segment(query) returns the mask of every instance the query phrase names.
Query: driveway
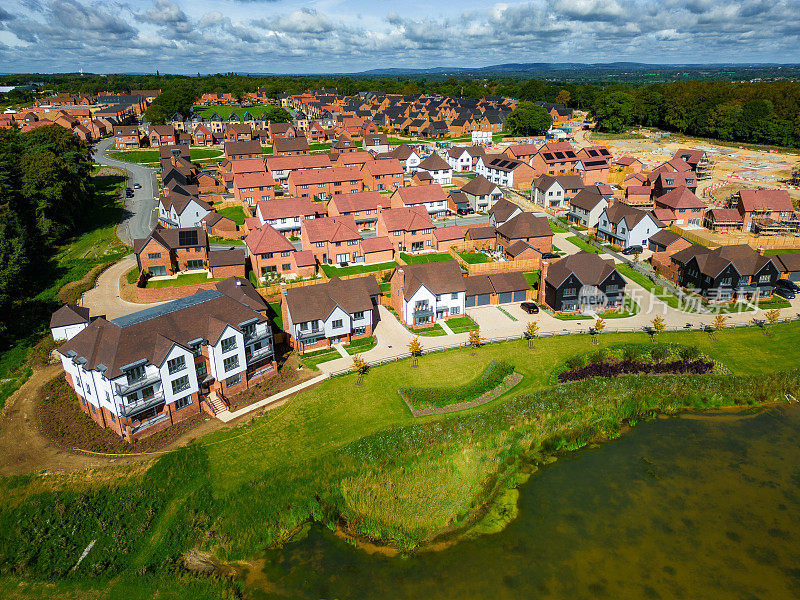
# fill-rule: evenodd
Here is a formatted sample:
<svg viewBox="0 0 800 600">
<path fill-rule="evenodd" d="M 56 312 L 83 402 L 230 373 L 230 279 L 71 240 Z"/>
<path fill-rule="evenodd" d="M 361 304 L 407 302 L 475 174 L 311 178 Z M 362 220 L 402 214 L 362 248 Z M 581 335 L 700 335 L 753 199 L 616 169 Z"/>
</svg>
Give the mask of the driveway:
<svg viewBox="0 0 800 600">
<path fill-rule="evenodd" d="M 121 276 L 137 264 L 133 255 L 129 255 L 107 269 L 98 277 L 95 287 L 84 293 L 81 299 L 81 305 L 89 308 L 92 316 L 104 315 L 107 320 L 130 314 L 160 303 L 143 304 L 128 302 L 120 298 L 119 283 Z"/>
<path fill-rule="evenodd" d="M 132 188 L 137 183 L 141 185 L 141 189 L 134 189 L 134 198 L 126 198 L 125 210 L 121 224 L 117 229 L 118 236 L 125 244 L 132 245 L 132 240 L 146 237 L 154 227 L 157 217 L 155 210 L 158 202 L 158 191 L 156 179 L 156 171 L 151 168 L 110 158 L 108 154 L 115 151 L 114 144 L 114 137 L 100 141 L 95 145 L 93 158 L 96 163 L 125 170 L 128 174 L 129 181 L 128 185 Z"/>
</svg>

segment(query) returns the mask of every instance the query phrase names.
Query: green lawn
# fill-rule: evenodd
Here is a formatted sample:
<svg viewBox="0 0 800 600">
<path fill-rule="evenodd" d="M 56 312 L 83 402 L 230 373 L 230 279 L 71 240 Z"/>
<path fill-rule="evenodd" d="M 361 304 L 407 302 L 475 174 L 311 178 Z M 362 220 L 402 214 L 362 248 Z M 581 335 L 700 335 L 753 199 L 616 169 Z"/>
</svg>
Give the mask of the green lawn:
<svg viewBox="0 0 800 600">
<path fill-rule="evenodd" d="M 552 232 L 555 233 L 565 233 L 569 231 L 562 226 L 557 223 L 556 221 L 548 219 L 548 223 Z M 572 238 L 567 238 L 570 239 Z"/>
<path fill-rule="evenodd" d="M 302 355 L 300 359 L 303 364 L 308 368 L 314 370 L 318 370 L 317 364 L 337 359 L 342 358 L 341 354 L 335 349 L 324 349 L 319 351 L 309 352 Z"/>
<path fill-rule="evenodd" d="M 464 316 L 450 318 L 446 322 L 448 326 L 455 333 L 463 333 L 479 327 L 468 315 L 462 315 Z"/>
<path fill-rule="evenodd" d="M 249 112 L 257 120 L 269 106 L 267 105 L 259 105 L 247 107 L 239 107 L 219 105 L 214 105 L 210 106 L 195 106 L 193 110 L 204 118 L 208 118 L 215 112 L 223 119 L 227 119 L 233 113 L 237 113 L 241 118 L 245 112 Z"/>
<path fill-rule="evenodd" d="M 159 164 L 160 160 L 159 149 L 142 149 L 138 150 L 111 152 L 109 156 L 114 159 L 132 163 L 142 163 Z M 204 148 L 190 148 L 190 160 L 199 160 L 217 158 L 222 156 L 222 152 L 218 149 Z"/>
<path fill-rule="evenodd" d="M 609 311 L 598 314 L 604 319 L 618 319 L 633 316 L 640 312 L 640 308 L 637 302 L 633 298 L 626 294 L 622 309 L 615 311 Z"/>
<path fill-rule="evenodd" d="M 769 249 L 765 250 L 765 255 L 771 255 L 794 254 L 800 254 L 800 248 L 785 248 L 781 249 Z"/>
<path fill-rule="evenodd" d="M 441 262 L 455 259 L 448 253 L 430 253 L 415 255 L 405 253 L 401 253 L 400 256 L 402 260 L 408 264 L 415 264 L 435 262 Z"/>
<path fill-rule="evenodd" d="M 346 267 L 339 267 L 332 265 L 322 264 L 321 267 L 324 273 L 329 277 L 338 276 L 340 277 L 354 274 L 367 273 L 389 269 L 393 269 L 397 266 L 396 262 L 393 261 L 368 265 L 364 264 L 353 265 Z"/>
<path fill-rule="evenodd" d="M 242 226 L 248 216 L 244 211 L 243 207 L 239 206 L 232 206 L 216 211 L 217 213 L 234 221 L 238 226 Z"/>
<path fill-rule="evenodd" d="M 378 284 L 381 291 L 386 293 L 390 291 L 391 287 L 391 282 L 382 282 Z"/>
<path fill-rule="evenodd" d="M 537 289 L 540 276 L 540 271 L 530 271 L 528 272 L 524 272 L 523 275 L 525 278 L 531 289 Z"/>
<path fill-rule="evenodd" d="M 210 282 L 220 281 L 222 278 L 209 278 L 206 273 L 192 273 L 190 274 L 183 274 L 179 275 L 174 279 L 157 280 L 155 281 L 149 280 L 146 285 L 147 288 L 153 288 L 178 287 L 188 285 Z"/>
<path fill-rule="evenodd" d="M 245 244 L 244 240 L 237 238 L 224 238 L 215 236 L 211 236 L 209 240 L 211 244 L 226 245 L 243 245 Z"/>
<path fill-rule="evenodd" d="M 367 337 L 361 338 L 352 341 L 351 343 L 344 345 L 345 350 L 351 355 L 363 353 L 373 348 L 377 345 L 377 341 L 372 335 Z"/>
<path fill-rule="evenodd" d="M 601 250 L 592 245 L 588 243 L 578 236 L 572 236 L 565 238 L 570 242 L 579 248 L 588 252 L 599 254 L 601 253 Z"/>
<path fill-rule="evenodd" d="M 462 252 L 458 254 L 468 263 L 471 264 L 478 264 L 492 262 L 494 261 L 484 253 L 480 252 Z"/>
<path fill-rule="evenodd" d="M 687 312 L 694 312 L 687 310 L 687 307 L 681 307 L 681 303 L 680 299 L 667 289 L 657 285 L 647 277 L 625 264 L 621 263 L 616 265 L 618 271 L 624 276 L 645 288 L 662 301 L 672 308 L 683 310 Z"/>
<path fill-rule="evenodd" d="M 281 300 L 278 301 L 268 302 L 269 309 L 268 314 L 273 323 L 275 328 L 279 330 L 283 330 L 282 312 L 281 305 Z"/>
</svg>

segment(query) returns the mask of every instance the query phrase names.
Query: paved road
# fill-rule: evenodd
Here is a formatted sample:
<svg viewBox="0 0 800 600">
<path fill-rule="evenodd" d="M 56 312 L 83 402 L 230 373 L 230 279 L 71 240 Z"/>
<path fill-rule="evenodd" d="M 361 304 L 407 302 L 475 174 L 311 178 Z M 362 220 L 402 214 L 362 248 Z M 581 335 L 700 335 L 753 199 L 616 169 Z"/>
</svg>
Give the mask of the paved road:
<svg viewBox="0 0 800 600">
<path fill-rule="evenodd" d="M 93 157 L 96 163 L 123 169 L 128 173 L 130 187 L 137 183 L 141 185 L 141 189 L 134 189 L 134 198 L 127 198 L 121 224 L 117 231 L 119 238 L 125 243 L 131 245 L 133 239 L 146 237 L 154 227 L 157 217 L 155 211 L 158 200 L 156 173 L 154 169 L 133 163 L 116 160 L 108 156 L 109 151 L 113 151 L 114 137 L 100 141 L 95 147 Z"/>
</svg>

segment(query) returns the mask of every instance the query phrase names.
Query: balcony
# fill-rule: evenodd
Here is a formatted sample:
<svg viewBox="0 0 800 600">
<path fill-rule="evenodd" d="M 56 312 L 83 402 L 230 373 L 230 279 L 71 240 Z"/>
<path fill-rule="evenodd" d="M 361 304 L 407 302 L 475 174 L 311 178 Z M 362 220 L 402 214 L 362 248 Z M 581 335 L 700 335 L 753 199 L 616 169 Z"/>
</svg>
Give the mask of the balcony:
<svg viewBox="0 0 800 600">
<path fill-rule="evenodd" d="M 164 396 L 163 391 L 160 391 L 152 396 L 135 401 L 137 402 L 127 403 L 123 401 L 119 406 L 121 416 L 128 417 L 164 402 Z"/>
<path fill-rule="evenodd" d="M 324 329 L 318 328 L 317 329 L 301 330 L 298 332 L 297 339 L 304 340 L 317 337 L 324 336 Z"/>
<path fill-rule="evenodd" d="M 424 317 L 433 316 L 434 312 L 432 308 L 428 305 L 414 309 L 413 314 L 415 318 L 420 317 Z"/>
<path fill-rule="evenodd" d="M 146 375 L 140 379 L 126 385 L 116 384 L 116 393 L 121 396 L 126 396 L 145 387 L 159 383 L 161 379 L 160 373 L 157 372 L 150 375 Z"/>
<path fill-rule="evenodd" d="M 266 329 L 261 332 L 257 332 L 249 336 L 245 336 L 244 339 L 245 345 L 252 344 L 262 340 L 267 339 L 272 337 L 272 333 L 270 329 Z"/>
<path fill-rule="evenodd" d="M 167 419 L 168 415 L 166 413 L 162 413 L 144 421 L 135 427 L 132 428 L 132 432 L 136 433 L 151 426 L 161 422 Z"/>
<path fill-rule="evenodd" d="M 272 344 L 253 351 L 246 355 L 246 362 L 248 366 L 262 359 L 273 355 L 273 349 Z"/>
</svg>

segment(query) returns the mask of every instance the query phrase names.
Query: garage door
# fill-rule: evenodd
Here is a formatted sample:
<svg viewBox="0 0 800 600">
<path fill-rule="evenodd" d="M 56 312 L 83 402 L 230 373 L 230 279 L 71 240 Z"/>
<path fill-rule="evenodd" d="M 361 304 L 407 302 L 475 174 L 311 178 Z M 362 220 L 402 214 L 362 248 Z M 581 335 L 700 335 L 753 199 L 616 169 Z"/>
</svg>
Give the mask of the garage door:
<svg viewBox="0 0 800 600">
<path fill-rule="evenodd" d="M 475 307 L 476 305 L 476 298 L 478 298 L 474 295 L 467 295 L 465 299 L 465 306 L 469 308 L 470 307 Z"/>
<path fill-rule="evenodd" d="M 798 281 L 800 281 L 800 272 L 790 272 L 789 275 L 789 280 L 797 282 Z"/>
<path fill-rule="evenodd" d="M 477 306 L 480 306 L 489 305 L 491 301 L 491 295 L 489 294 L 482 294 L 477 296 Z"/>
<path fill-rule="evenodd" d="M 498 294 L 498 300 L 500 304 L 512 302 L 513 300 L 513 292 L 506 292 Z"/>
<path fill-rule="evenodd" d="M 514 301 L 522 301 L 526 300 L 527 291 L 525 290 L 514 291 Z"/>
</svg>

